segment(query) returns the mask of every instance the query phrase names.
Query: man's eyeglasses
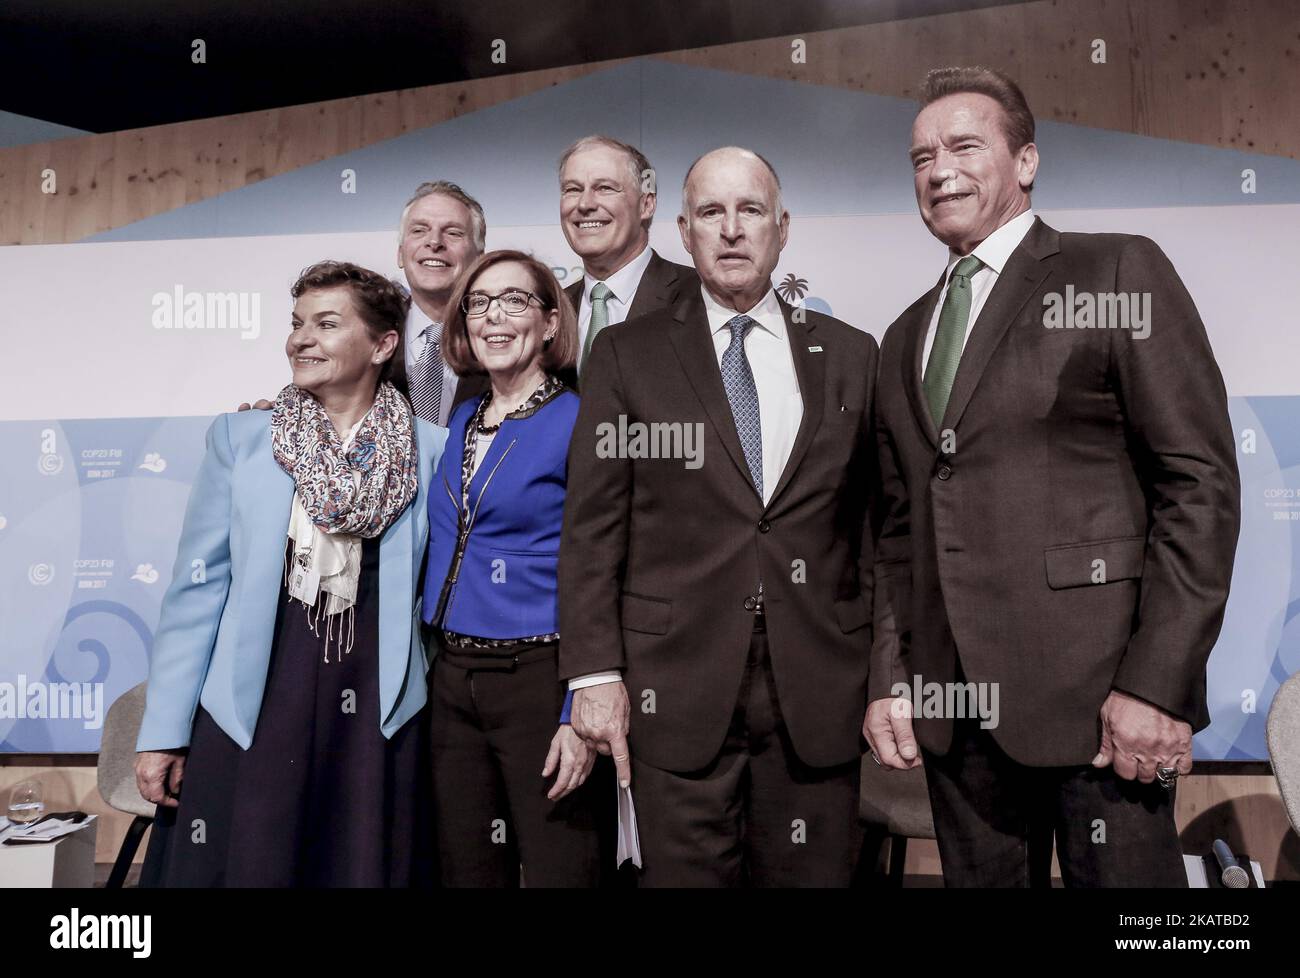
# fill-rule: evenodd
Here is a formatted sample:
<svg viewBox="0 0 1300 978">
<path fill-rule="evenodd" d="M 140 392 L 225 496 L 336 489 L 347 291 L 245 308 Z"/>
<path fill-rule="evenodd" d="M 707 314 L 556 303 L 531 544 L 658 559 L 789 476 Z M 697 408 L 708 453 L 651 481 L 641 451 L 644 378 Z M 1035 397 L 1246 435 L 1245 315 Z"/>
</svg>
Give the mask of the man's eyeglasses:
<svg viewBox="0 0 1300 978">
<path fill-rule="evenodd" d="M 479 292 L 468 293 L 461 300 L 460 307 L 467 316 L 480 317 L 485 315 L 494 299 L 507 315 L 518 316 L 523 314 L 531 302 L 535 301 L 541 308 L 546 308 L 545 302 L 534 294 L 525 290 L 511 289 L 494 296 Z"/>
</svg>

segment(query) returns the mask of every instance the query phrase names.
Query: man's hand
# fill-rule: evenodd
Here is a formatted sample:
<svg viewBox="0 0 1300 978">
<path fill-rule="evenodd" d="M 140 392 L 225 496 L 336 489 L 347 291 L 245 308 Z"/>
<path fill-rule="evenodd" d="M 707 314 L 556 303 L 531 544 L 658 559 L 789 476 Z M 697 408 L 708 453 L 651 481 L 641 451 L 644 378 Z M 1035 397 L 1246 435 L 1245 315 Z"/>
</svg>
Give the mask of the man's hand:
<svg viewBox="0 0 1300 978">
<path fill-rule="evenodd" d="M 547 796 L 551 801 L 557 801 L 573 791 L 585 782 L 594 765 L 597 753 L 594 747 L 577 735 L 570 724 L 562 724 L 553 737 L 542 774 L 545 779 L 558 768 L 558 775 Z"/>
<path fill-rule="evenodd" d="M 247 402 L 242 403 L 238 406 L 237 411 L 242 412 L 252 409 L 263 410 L 272 410 L 274 406 L 273 402 L 265 399 L 259 399 L 251 405 Z"/>
<path fill-rule="evenodd" d="M 888 769 L 908 770 L 916 767 L 922 763 L 917 747 L 912 726 L 913 709 L 911 701 L 904 697 L 889 697 L 876 700 L 869 704 L 863 725 L 863 734 L 881 765 Z"/>
<path fill-rule="evenodd" d="M 620 787 L 629 787 L 631 782 L 631 770 L 627 736 L 629 729 L 630 704 L 625 685 L 621 680 L 582 688 L 575 691 L 570 716 L 574 732 L 583 739 L 593 743 L 600 754 L 613 756 Z"/>
<path fill-rule="evenodd" d="M 1192 771 L 1192 727 L 1155 706 L 1121 691 L 1111 690 L 1100 710 L 1102 729 L 1100 750 L 1091 763 L 1096 768 L 1111 766 L 1119 777 L 1149 783 L 1155 780 L 1158 767 L 1174 766 L 1181 776 Z"/>
<path fill-rule="evenodd" d="M 167 807 L 178 807 L 178 800 L 186 757 L 186 750 L 168 750 L 164 751 L 146 751 L 138 753 L 135 768 L 138 791 L 148 802 Z"/>
</svg>

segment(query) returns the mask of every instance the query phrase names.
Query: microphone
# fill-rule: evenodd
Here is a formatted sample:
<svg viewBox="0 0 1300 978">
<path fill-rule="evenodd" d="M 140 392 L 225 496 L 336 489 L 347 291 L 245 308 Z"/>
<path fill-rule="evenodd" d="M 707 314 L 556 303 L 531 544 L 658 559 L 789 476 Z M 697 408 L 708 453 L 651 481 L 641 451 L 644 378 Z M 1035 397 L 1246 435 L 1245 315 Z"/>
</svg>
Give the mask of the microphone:
<svg viewBox="0 0 1300 978">
<path fill-rule="evenodd" d="M 1244 868 L 1226 843 L 1220 839 L 1215 839 L 1213 843 L 1213 854 L 1220 868 L 1222 885 L 1226 888 L 1250 888 L 1250 878 L 1248 870 Z"/>
</svg>

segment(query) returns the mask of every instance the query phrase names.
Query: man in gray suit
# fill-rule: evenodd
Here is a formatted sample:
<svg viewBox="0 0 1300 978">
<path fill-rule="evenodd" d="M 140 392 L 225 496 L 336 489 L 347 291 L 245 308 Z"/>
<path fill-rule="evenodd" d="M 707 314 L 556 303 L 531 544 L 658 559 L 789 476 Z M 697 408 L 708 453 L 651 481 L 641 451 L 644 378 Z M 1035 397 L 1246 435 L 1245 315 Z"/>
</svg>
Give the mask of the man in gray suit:
<svg viewBox="0 0 1300 978">
<path fill-rule="evenodd" d="M 946 884 L 954 886 L 1023 886 L 1029 883 L 1030 845 L 1055 840 L 1064 882 L 1073 886 L 1186 886 L 1173 812 L 1173 782 L 1190 771 L 1192 730 L 1207 726 L 1206 662 L 1222 624 L 1239 524 L 1239 482 L 1223 381 L 1193 301 L 1161 249 L 1143 236 L 1059 233 L 1033 214 L 1030 196 L 1038 165 L 1033 118 L 1016 83 L 986 68 L 948 68 L 930 72 L 912 132 L 911 156 L 921 219 L 950 252 L 941 279 L 894 322 L 883 339 L 876 414 L 885 519 L 876 555 L 875 622 L 866 735 L 878 762 L 890 768 L 926 767 Z"/>
</svg>

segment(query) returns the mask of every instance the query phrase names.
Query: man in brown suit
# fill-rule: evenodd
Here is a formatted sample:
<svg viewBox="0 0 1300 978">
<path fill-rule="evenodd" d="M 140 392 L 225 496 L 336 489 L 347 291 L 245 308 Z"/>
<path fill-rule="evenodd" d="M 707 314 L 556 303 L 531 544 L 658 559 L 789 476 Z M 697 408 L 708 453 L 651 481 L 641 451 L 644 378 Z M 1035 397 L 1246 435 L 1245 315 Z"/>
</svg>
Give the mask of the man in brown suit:
<svg viewBox="0 0 1300 978">
<path fill-rule="evenodd" d="M 1129 235 L 1060 233 L 1032 214 L 1030 196 L 1038 164 L 1033 118 L 1015 82 L 986 68 L 931 71 L 913 128 L 911 151 L 920 216 L 951 253 L 940 281 L 895 321 L 883 339 L 876 413 L 885 514 L 877 551 L 875 629 L 866 735 L 879 762 L 893 769 L 926 765 L 945 880 L 949 886 L 1025 886 L 1030 880 L 1031 845 L 1055 842 L 1064 881 L 1070 886 L 1187 885 L 1171 804 L 1174 780 L 1191 769 L 1191 734 L 1208 724 L 1205 663 L 1222 624 L 1239 522 L 1239 483 L 1224 384 L 1193 301 L 1163 252 L 1149 239 Z"/>
<path fill-rule="evenodd" d="M 872 546 L 867 507 L 876 470 L 871 411 L 877 349 L 872 337 L 828 316 L 788 306 L 776 296 L 770 280 L 790 227 L 776 175 L 765 159 L 730 146 L 704 155 L 688 172 L 679 229 L 701 280 L 673 306 L 601 332 L 593 343 L 569 456 L 569 481 L 559 569 L 562 677 L 612 673 L 613 680 L 577 689 L 572 708 L 573 729 L 613 755 L 621 782 L 634 787 L 643 861 L 643 886 L 847 885 L 861 840 L 857 819 L 860 747 L 870 636 Z"/>
</svg>

